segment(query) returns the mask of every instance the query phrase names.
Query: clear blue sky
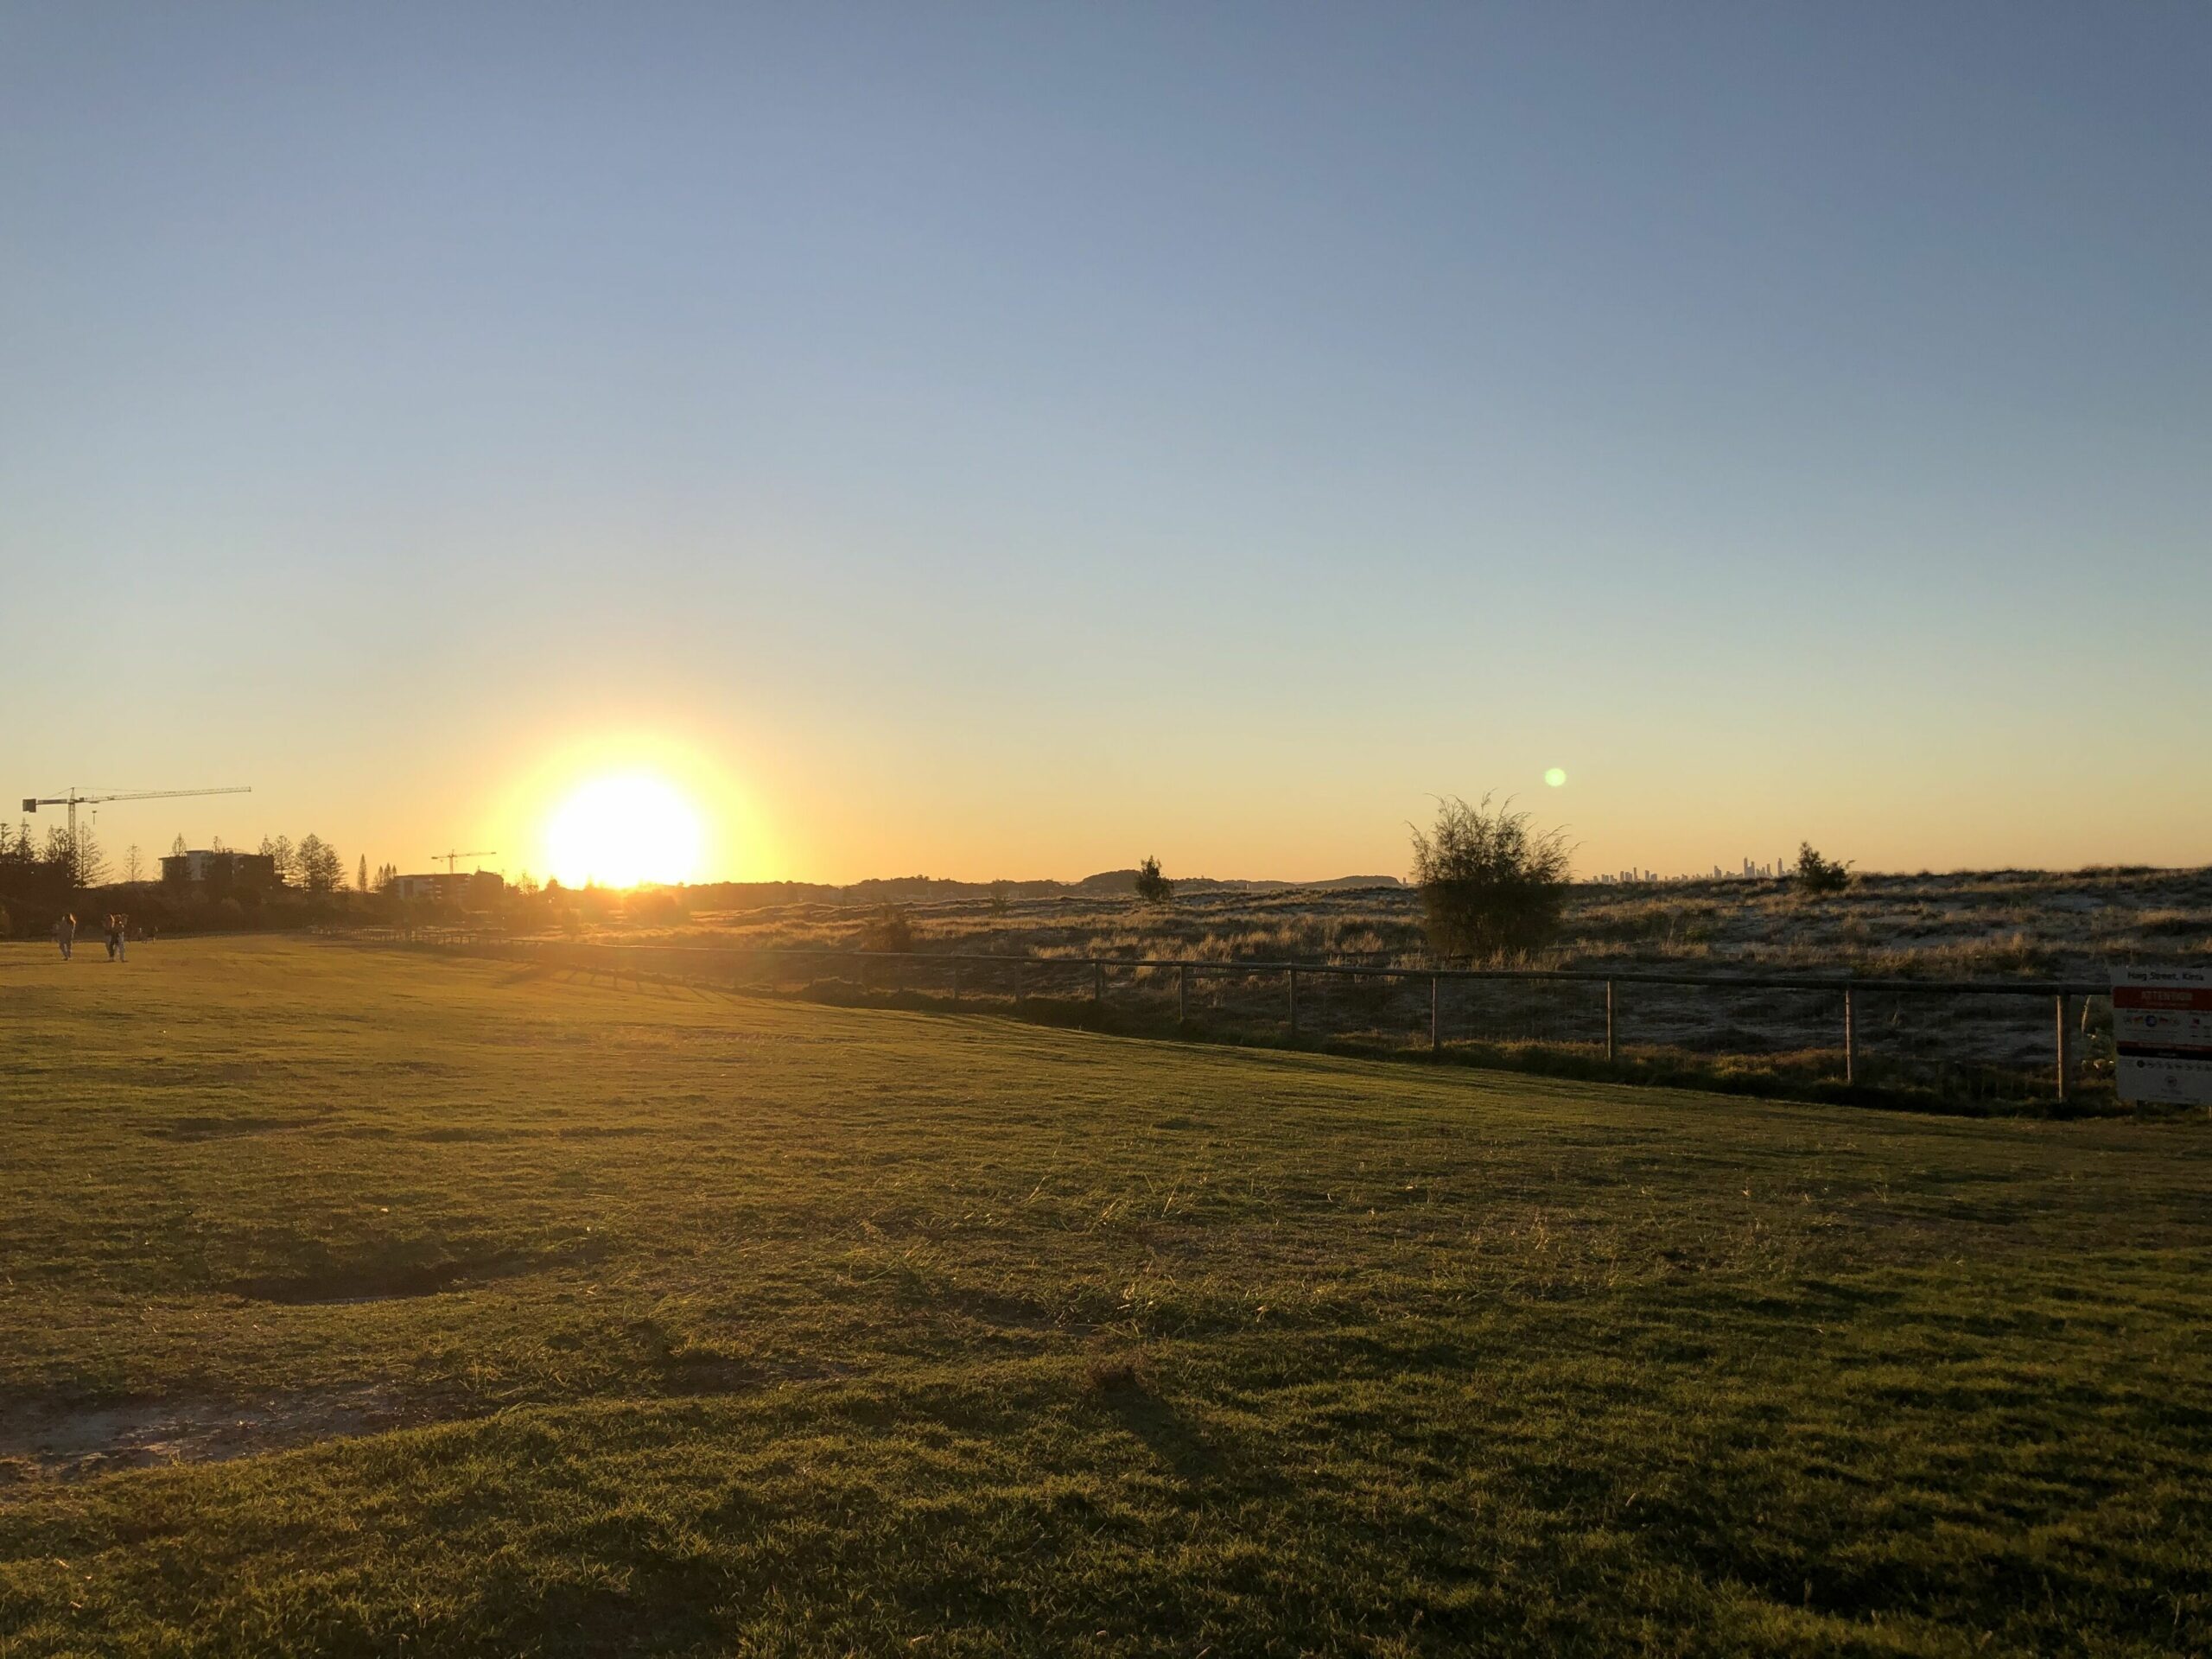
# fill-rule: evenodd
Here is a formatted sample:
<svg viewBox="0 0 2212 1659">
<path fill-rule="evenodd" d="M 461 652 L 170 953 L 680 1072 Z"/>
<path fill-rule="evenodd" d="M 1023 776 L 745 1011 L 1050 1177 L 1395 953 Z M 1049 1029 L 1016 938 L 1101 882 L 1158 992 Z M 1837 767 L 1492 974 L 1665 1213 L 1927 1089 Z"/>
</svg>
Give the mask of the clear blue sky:
<svg viewBox="0 0 2212 1659">
<path fill-rule="evenodd" d="M 1404 868 L 1404 823 L 1436 792 L 1515 792 L 1580 841 L 1581 868 L 1700 866 L 1816 843 L 1870 868 L 2212 859 L 2212 12 L 2199 5 L 1200 6 L 0 4 L 0 546 L 10 644 L 1 787 L 251 782 L 254 797 L 103 817 L 110 842 L 308 832 L 410 869 L 454 838 L 527 863 L 553 798 L 594 769 L 665 771 L 709 811 L 715 871 L 746 875 L 1080 874 L 1157 851 L 1171 871 L 1296 876 Z"/>
</svg>

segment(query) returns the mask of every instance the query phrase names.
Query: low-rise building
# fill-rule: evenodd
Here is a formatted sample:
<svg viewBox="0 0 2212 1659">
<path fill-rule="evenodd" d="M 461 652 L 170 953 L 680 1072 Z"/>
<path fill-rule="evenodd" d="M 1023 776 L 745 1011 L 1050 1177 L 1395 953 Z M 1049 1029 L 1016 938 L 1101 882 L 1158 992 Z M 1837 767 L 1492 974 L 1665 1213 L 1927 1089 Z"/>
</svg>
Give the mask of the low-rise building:
<svg viewBox="0 0 2212 1659">
<path fill-rule="evenodd" d="M 504 878 L 495 872 L 480 871 L 467 873 L 434 873 L 396 875 L 384 890 L 402 899 L 453 903 L 467 907 L 486 907 L 498 899 L 505 887 Z"/>
<path fill-rule="evenodd" d="M 175 886 L 197 885 L 214 888 L 273 888 L 279 885 L 273 856 L 222 849 L 197 849 L 163 856 L 161 861 L 162 882 Z"/>
</svg>

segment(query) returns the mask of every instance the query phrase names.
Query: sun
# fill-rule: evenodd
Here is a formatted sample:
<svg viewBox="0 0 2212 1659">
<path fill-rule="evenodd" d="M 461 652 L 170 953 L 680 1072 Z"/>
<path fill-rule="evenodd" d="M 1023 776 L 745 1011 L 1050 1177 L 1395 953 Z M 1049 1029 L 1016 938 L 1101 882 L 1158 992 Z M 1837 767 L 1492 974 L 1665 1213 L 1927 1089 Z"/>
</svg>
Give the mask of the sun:
<svg viewBox="0 0 2212 1659">
<path fill-rule="evenodd" d="M 564 884 L 631 887 L 644 883 L 680 883 L 699 876 L 704 837 L 701 817 L 687 797 L 665 779 L 648 772 L 601 776 L 581 785 L 565 798 L 549 821 L 545 839 L 550 874 Z"/>
</svg>

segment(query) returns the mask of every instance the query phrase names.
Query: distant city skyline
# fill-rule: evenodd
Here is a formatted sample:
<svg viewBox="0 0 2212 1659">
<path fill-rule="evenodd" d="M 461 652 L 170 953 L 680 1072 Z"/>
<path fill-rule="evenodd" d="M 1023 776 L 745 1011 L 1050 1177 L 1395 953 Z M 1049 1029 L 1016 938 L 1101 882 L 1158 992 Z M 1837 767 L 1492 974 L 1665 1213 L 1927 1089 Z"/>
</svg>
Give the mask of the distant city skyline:
<svg viewBox="0 0 2212 1659">
<path fill-rule="evenodd" d="M 3 785 L 21 796 L 96 777 L 143 789 L 247 781 L 252 797 L 105 816 L 111 846 L 307 833 L 410 870 L 442 848 L 494 847 L 509 871 L 691 844 L 699 876 L 845 881 L 912 870 L 988 880 L 1129 865 L 1296 880 L 1406 868 L 1406 830 L 1442 794 L 1509 796 L 1568 834 L 1577 872 L 1699 868 L 1810 842 L 1865 869 L 2212 864 L 2212 484 L 2211 11 L 1972 3 L 1930 9 L 1163 5 L 1085 9 L 97 5 L 0 7 L 0 559 L 13 620 Z M 595 785 L 607 801 L 581 842 L 563 808 Z M 683 823 L 607 782 L 664 784 Z"/>
</svg>

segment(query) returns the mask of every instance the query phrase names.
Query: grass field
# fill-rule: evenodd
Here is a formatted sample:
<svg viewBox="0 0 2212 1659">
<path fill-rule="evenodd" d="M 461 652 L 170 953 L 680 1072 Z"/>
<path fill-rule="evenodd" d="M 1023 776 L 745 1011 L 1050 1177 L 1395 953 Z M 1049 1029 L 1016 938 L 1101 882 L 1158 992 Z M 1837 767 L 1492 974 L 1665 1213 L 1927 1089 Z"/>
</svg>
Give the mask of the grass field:
<svg viewBox="0 0 2212 1659">
<path fill-rule="evenodd" d="M 1101 1036 L 997 1020 L 748 1001 L 675 987 L 609 989 L 486 964 L 273 938 L 162 943 L 120 964 L 0 946 L 0 1651 L 8 1654 L 2204 1653 L 2212 1643 L 2212 1142 L 2202 1123 L 1939 1119 Z"/>
</svg>

